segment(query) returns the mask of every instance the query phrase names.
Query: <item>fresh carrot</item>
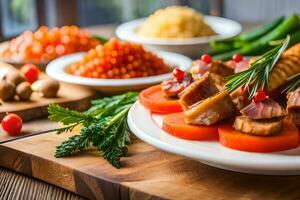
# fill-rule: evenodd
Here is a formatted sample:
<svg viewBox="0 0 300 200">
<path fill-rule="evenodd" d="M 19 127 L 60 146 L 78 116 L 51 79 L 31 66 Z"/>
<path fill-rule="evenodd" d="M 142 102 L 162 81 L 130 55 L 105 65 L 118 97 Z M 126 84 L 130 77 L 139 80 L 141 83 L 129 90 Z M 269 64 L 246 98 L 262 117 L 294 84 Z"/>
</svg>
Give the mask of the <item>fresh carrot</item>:
<svg viewBox="0 0 300 200">
<path fill-rule="evenodd" d="M 165 97 L 161 89 L 161 85 L 156 85 L 142 91 L 139 96 L 139 100 L 141 104 L 153 112 L 158 113 L 165 114 L 177 112 L 181 112 L 182 108 L 177 99 L 172 99 Z"/>
<path fill-rule="evenodd" d="M 184 120 L 184 114 L 182 113 L 173 113 L 165 116 L 164 116 L 162 128 L 165 131 L 170 134 L 183 139 L 192 140 L 218 140 L 218 127 L 217 125 L 209 126 L 205 126 L 191 125 L 187 124 Z"/>
<path fill-rule="evenodd" d="M 244 133 L 236 130 L 229 124 L 221 125 L 218 130 L 219 131 L 220 143 L 225 146 L 234 149 L 243 151 L 256 152 L 270 152 L 281 151 L 290 149 L 295 148 L 299 145 L 299 139 L 298 130 L 296 126 L 290 122 L 286 120 L 283 124 L 281 132 L 276 134 L 272 136 L 257 136 Z"/>
</svg>

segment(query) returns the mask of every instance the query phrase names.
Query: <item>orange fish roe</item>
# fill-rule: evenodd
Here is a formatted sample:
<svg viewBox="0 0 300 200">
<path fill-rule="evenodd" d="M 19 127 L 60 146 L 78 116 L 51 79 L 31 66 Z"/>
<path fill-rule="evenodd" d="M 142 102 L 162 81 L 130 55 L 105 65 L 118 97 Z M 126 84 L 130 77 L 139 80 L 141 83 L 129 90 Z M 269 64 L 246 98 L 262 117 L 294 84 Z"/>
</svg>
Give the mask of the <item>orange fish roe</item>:
<svg viewBox="0 0 300 200">
<path fill-rule="evenodd" d="M 79 76 L 94 78 L 112 79 L 117 78 L 121 78 L 125 79 L 129 78 L 144 77 L 162 74 L 165 73 L 170 72 L 169 66 L 164 63 L 162 59 L 158 57 L 154 54 L 145 50 L 140 44 L 136 44 L 127 42 L 120 41 L 116 38 L 112 38 L 112 39 L 103 45 L 99 45 L 95 48 L 90 50 L 84 57 L 81 61 L 73 63 L 68 66 L 66 71 L 71 74 Z"/>
<path fill-rule="evenodd" d="M 100 44 L 97 39 L 92 38 L 90 34 L 86 32 L 81 30 L 76 26 L 64 26 L 60 28 L 55 27 L 50 29 L 45 26 L 41 26 L 36 32 L 27 31 L 15 38 L 9 41 L 8 47 L 2 54 L 3 57 L 14 61 L 21 62 L 32 62 L 36 63 L 43 62 L 47 62 L 51 60 L 60 56 L 76 52 L 87 51 L 92 48 Z"/>
</svg>

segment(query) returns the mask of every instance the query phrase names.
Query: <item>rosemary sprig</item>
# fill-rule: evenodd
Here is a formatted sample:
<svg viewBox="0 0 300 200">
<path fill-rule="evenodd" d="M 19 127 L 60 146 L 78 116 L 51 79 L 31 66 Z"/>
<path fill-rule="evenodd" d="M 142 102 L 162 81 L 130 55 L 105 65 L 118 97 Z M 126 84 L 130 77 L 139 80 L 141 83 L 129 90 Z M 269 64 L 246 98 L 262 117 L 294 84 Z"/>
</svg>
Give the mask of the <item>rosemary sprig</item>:
<svg viewBox="0 0 300 200">
<path fill-rule="evenodd" d="M 72 136 L 56 148 L 55 156 L 60 157 L 69 156 L 86 148 L 92 146 L 96 147 L 103 157 L 105 159 L 116 168 L 120 168 L 120 158 L 126 154 L 127 150 L 127 146 L 130 142 L 130 132 L 127 123 L 127 114 L 130 108 L 137 98 L 137 93 L 133 92 L 129 92 L 124 94 L 92 101 L 92 107 L 87 111 L 83 113 L 67 109 L 57 105 L 51 105 L 48 107 L 49 117 L 50 120 L 62 123 L 62 124 L 66 126 L 56 130 L 58 134 L 61 133 L 71 131 L 77 126 L 83 126 L 80 131 L 80 134 Z"/>
<path fill-rule="evenodd" d="M 287 79 L 290 83 L 288 87 L 283 90 L 283 92 L 284 92 L 288 93 L 293 91 L 297 89 L 299 86 L 300 88 L 300 73 L 298 73 L 292 76 Z"/>
<path fill-rule="evenodd" d="M 226 78 L 227 81 L 226 86 L 229 90 L 231 92 L 242 86 L 244 89 L 249 91 L 249 99 L 251 99 L 259 88 L 264 90 L 265 86 L 269 90 L 269 75 L 278 60 L 287 47 L 290 40 L 290 36 L 287 36 L 283 43 L 275 47 L 261 56 L 254 62 L 252 63 L 250 68 L 246 70 L 227 77 Z"/>
</svg>

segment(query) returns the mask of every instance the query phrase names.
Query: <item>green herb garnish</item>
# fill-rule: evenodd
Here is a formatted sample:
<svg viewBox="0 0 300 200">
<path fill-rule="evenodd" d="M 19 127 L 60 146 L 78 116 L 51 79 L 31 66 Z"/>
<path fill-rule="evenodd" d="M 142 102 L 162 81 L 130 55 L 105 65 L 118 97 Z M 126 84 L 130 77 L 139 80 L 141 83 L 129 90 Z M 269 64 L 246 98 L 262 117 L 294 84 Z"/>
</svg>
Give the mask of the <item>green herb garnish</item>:
<svg viewBox="0 0 300 200">
<path fill-rule="evenodd" d="M 292 76 L 287 79 L 290 83 L 288 87 L 284 90 L 282 91 L 288 93 L 293 91 L 297 89 L 299 86 L 300 88 L 300 73 L 298 73 Z"/>
<path fill-rule="evenodd" d="M 246 70 L 227 77 L 226 78 L 227 81 L 226 86 L 229 90 L 231 92 L 242 86 L 244 89 L 249 91 L 249 99 L 251 99 L 259 88 L 264 90 L 265 86 L 269 90 L 269 75 L 278 60 L 289 44 L 290 38 L 291 37 L 287 36 L 283 43 L 277 46 L 259 57 L 256 61 L 252 63 L 250 68 Z"/>
<path fill-rule="evenodd" d="M 53 121 L 61 123 L 66 126 L 56 130 L 58 134 L 71 131 L 78 126 L 82 126 L 79 135 L 72 136 L 56 148 L 55 157 L 62 157 L 69 156 L 86 148 L 92 146 L 96 147 L 103 157 L 105 159 L 116 168 L 120 168 L 120 158 L 126 154 L 127 150 L 127 146 L 130 142 L 130 133 L 127 122 L 127 115 L 130 108 L 137 99 L 138 93 L 134 92 L 129 92 L 124 94 L 92 101 L 92 107 L 87 111 L 83 113 L 67 109 L 55 104 L 49 105 L 48 109 L 49 115 L 49 119 Z"/>
</svg>

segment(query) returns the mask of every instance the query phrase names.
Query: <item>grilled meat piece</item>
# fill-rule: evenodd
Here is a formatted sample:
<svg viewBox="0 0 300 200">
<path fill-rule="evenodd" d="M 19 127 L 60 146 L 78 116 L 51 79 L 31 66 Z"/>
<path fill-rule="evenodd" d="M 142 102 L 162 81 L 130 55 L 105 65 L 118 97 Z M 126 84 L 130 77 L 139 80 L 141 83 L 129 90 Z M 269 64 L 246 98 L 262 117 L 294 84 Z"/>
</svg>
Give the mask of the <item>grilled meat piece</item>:
<svg viewBox="0 0 300 200">
<path fill-rule="evenodd" d="M 185 73 L 185 75 L 183 81 L 179 82 L 176 78 L 171 78 L 166 80 L 161 83 L 161 88 L 166 97 L 177 97 L 177 95 L 190 85 L 193 81 L 192 77 L 190 73 Z"/>
<path fill-rule="evenodd" d="M 269 98 L 268 98 L 263 101 L 258 103 L 256 103 L 253 101 L 247 106 L 240 111 L 242 114 L 247 116 L 252 119 L 256 120 L 261 119 L 265 119 L 278 118 L 286 116 L 286 111 L 276 102 Z"/>
<path fill-rule="evenodd" d="M 224 62 L 222 61 L 212 61 L 210 66 L 209 68 L 209 72 L 217 74 L 223 77 L 226 77 L 230 75 L 234 74 L 234 66 L 231 61 Z"/>
<path fill-rule="evenodd" d="M 224 61 L 212 61 L 212 62 L 208 64 L 201 60 L 195 60 L 194 62 L 193 60 L 192 66 L 190 72 L 191 72 L 193 77 L 195 80 L 199 79 L 207 72 L 209 72 L 213 74 L 216 74 L 224 78 L 225 77 L 233 74 L 235 65 L 230 61 L 222 62 Z"/>
<path fill-rule="evenodd" d="M 300 86 L 298 89 L 293 92 L 290 92 L 287 96 L 288 101 L 287 102 L 287 110 L 289 118 L 298 126 L 300 127 Z"/>
<path fill-rule="evenodd" d="M 291 76 L 300 72 L 300 43 L 298 43 L 290 48 L 284 52 L 272 70 L 269 77 L 269 86 L 270 91 L 277 88 L 281 86 L 287 82 L 287 78 Z"/>
<path fill-rule="evenodd" d="M 234 129 L 235 129 L 242 132 L 255 135 L 266 136 L 272 135 L 276 133 L 281 131 L 282 125 L 282 119 L 278 118 L 269 119 L 265 120 L 253 120 L 250 118 L 246 116 L 239 116 L 235 118 L 235 121 L 233 125 Z"/>
<path fill-rule="evenodd" d="M 250 102 L 247 95 L 246 96 L 245 91 L 242 90 L 240 86 L 239 88 L 238 88 L 232 92 L 231 91 L 230 96 L 231 98 L 233 103 L 238 110 L 240 110 L 247 106 Z"/>
<path fill-rule="evenodd" d="M 215 85 L 215 83 L 210 73 L 206 72 L 201 78 L 193 83 L 180 94 L 180 98 L 179 102 L 180 102 L 184 109 L 187 109 L 198 102 L 203 100 L 215 94 L 219 91 Z"/>
<path fill-rule="evenodd" d="M 222 120 L 226 119 L 230 117 L 235 113 L 235 109 L 233 104 L 229 96 L 228 91 L 223 91 L 218 93 L 213 96 L 206 99 L 195 104 L 184 111 L 185 117 L 185 119 L 188 124 L 205 125 L 209 125 L 214 124 Z"/>
</svg>

